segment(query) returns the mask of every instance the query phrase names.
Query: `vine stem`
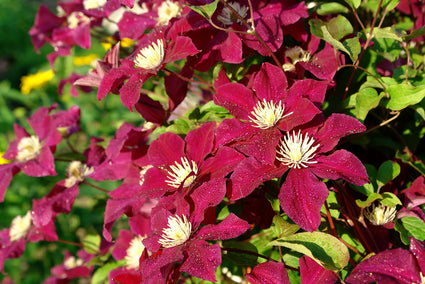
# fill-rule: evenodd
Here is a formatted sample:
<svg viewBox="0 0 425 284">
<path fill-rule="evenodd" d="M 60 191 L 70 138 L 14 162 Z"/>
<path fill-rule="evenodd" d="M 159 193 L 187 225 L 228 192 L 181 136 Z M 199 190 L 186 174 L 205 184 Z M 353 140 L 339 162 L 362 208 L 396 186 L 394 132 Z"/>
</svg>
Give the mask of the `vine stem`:
<svg viewBox="0 0 425 284">
<path fill-rule="evenodd" d="M 382 87 L 386 93 L 386 88 L 384 84 L 374 75 L 364 68 L 363 67 L 352 64 L 345 64 L 340 66 L 339 65 L 338 70 L 339 70 L 346 67 L 354 67 L 355 70 L 354 71 L 357 69 L 359 69 L 363 71 L 374 78 Z M 345 95 L 346 95 L 345 93 L 343 99 L 345 99 Z M 348 87 L 350 85 L 347 85 L 347 89 Z"/>
<path fill-rule="evenodd" d="M 109 193 L 109 191 L 100 187 L 97 186 L 84 180 L 82 183 L 87 185 L 93 188 L 103 192 L 105 193 Z"/>
<path fill-rule="evenodd" d="M 59 239 L 58 238 L 57 242 L 70 245 L 77 246 L 77 247 L 84 248 L 84 246 L 82 244 L 70 241 Z"/>
<path fill-rule="evenodd" d="M 164 68 L 164 70 L 167 75 L 173 74 L 180 78 L 181 79 L 187 82 L 201 84 L 205 85 L 211 88 L 213 88 L 213 85 L 210 83 L 203 81 L 199 81 L 195 80 L 185 77 L 178 73 L 166 68 Z"/>
</svg>

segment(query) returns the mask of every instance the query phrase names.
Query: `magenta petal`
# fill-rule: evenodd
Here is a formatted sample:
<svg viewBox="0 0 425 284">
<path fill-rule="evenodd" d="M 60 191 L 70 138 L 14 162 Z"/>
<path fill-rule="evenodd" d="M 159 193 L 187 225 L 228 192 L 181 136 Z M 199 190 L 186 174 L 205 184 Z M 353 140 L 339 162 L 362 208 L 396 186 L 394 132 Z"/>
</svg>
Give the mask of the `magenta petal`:
<svg viewBox="0 0 425 284">
<path fill-rule="evenodd" d="M 0 202 L 3 202 L 6 191 L 8 187 L 9 186 L 13 176 L 13 167 L 15 167 L 15 165 L 13 164 L 8 164 L 4 165 L 0 165 Z"/>
<path fill-rule="evenodd" d="M 224 62 L 236 64 L 240 63 L 243 61 L 242 54 L 242 42 L 240 38 L 238 37 L 236 33 L 231 32 L 227 33 L 226 32 L 227 37 L 225 41 L 220 45 L 220 51 L 223 63 Z"/>
<path fill-rule="evenodd" d="M 241 122 L 239 119 L 232 118 L 230 119 L 226 119 L 222 122 L 221 122 L 216 131 L 216 142 L 217 146 L 223 145 L 237 141 L 241 141 L 248 140 L 253 135 L 259 131 L 248 123 Z"/>
<path fill-rule="evenodd" d="M 171 50 L 167 53 L 164 62 L 170 62 L 175 61 L 197 54 L 199 51 L 193 43 L 191 39 L 189 37 L 183 36 L 177 36 L 174 42 L 172 42 Z"/>
<path fill-rule="evenodd" d="M 195 237 L 199 239 L 208 240 L 223 240 L 235 238 L 239 236 L 252 227 L 246 221 L 241 219 L 232 213 L 230 213 L 222 222 L 217 225 L 207 225 L 203 227 L 197 232 Z"/>
<path fill-rule="evenodd" d="M 290 284 L 289 278 L 284 264 L 280 262 L 265 262 L 255 266 L 251 273 L 246 274 L 247 281 L 252 284 Z"/>
<path fill-rule="evenodd" d="M 282 130 L 289 131 L 297 126 L 310 122 L 313 118 L 315 116 L 321 112 L 311 101 L 305 98 L 299 98 L 296 102 L 292 101 L 287 103 L 288 108 L 287 113 L 291 113 L 286 117 L 280 120 L 277 127 Z"/>
<path fill-rule="evenodd" d="M 222 85 L 217 89 L 217 93 L 214 97 L 214 102 L 219 105 L 225 108 L 233 115 L 237 118 L 246 120 L 255 105 L 256 105 L 257 101 L 252 91 L 241 84 L 237 83 L 231 83 Z"/>
<path fill-rule="evenodd" d="M 104 76 L 101 81 L 100 85 L 98 89 L 97 96 L 98 100 L 102 100 L 103 99 L 111 92 L 117 87 L 123 84 L 126 79 L 128 79 L 130 74 L 128 74 L 123 70 L 117 69 L 113 68 L 115 69 L 112 69 L 108 72 L 104 74 Z"/>
<path fill-rule="evenodd" d="M 326 119 L 324 125 L 320 129 L 315 136 L 315 138 L 320 145 L 320 152 L 327 152 L 333 149 L 338 143 L 341 138 L 348 135 L 365 131 L 366 127 L 353 117 L 343 114 L 335 113 Z"/>
<path fill-rule="evenodd" d="M 136 104 L 138 101 L 140 96 L 141 88 L 146 81 L 151 75 L 149 74 L 143 74 L 137 73 L 130 77 L 130 78 L 120 90 L 120 95 L 122 102 L 130 111 L 132 110 L 132 106 Z"/>
<path fill-rule="evenodd" d="M 174 263 L 178 262 L 183 260 L 183 254 L 180 246 L 171 248 L 167 249 L 164 249 L 161 255 L 154 259 L 149 258 L 144 260 L 141 264 L 141 273 L 143 280 L 141 283 L 165 283 L 172 268 Z"/>
<path fill-rule="evenodd" d="M 188 245 L 187 249 L 188 257 L 181 267 L 181 270 L 186 272 L 193 276 L 206 280 L 210 281 L 215 282 L 216 280 L 215 272 L 217 268 L 221 263 L 221 250 L 219 244 L 209 245 L 206 241 L 202 240 L 192 240 Z"/>
<path fill-rule="evenodd" d="M 244 155 L 229 147 L 223 146 L 218 149 L 214 156 L 209 158 L 203 162 L 200 175 L 206 179 L 213 179 L 220 178 L 224 177 L 235 169 L 235 168 L 245 157 Z"/>
<path fill-rule="evenodd" d="M 407 284 L 416 283 L 421 283 L 421 279 L 419 275 L 420 271 L 414 256 L 408 251 L 401 248 L 399 248 L 392 250 L 386 250 L 363 261 L 355 267 L 351 274 L 346 278 L 346 282 L 355 284 L 358 283 L 369 283 L 373 282 L 384 283 L 403 283 Z"/>
<path fill-rule="evenodd" d="M 173 133 L 169 132 L 160 135 L 156 140 L 152 142 L 150 146 L 148 151 L 149 159 L 153 166 L 162 166 L 172 164 L 177 160 L 181 164 L 180 158 L 184 156 L 184 152 L 185 144 L 184 140 L 179 136 Z M 169 146 L 172 145 L 172 147 Z"/>
<path fill-rule="evenodd" d="M 48 148 L 44 147 L 39 155 L 34 159 L 28 161 L 22 164 L 21 167 L 22 172 L 29 176 L 39 177 L 51 175 L 56 175 L 55 168 L 54 160 L 52 152 Z"/>
<path fill-rule="evenodd" d="M 410 242 L 410 246 L 409 249 L 411 253 L 415 256 L 419 266 L 422 273 L 423 275 L 425 272 L 425 243 L 423 242 L 421 242 L 412 237 L 409 238 Z"/>
<path fill-rule="evenodd" d="M 329 194 L 328 190 L 325 184 L 317 179 L 308 169 L 291 169 L 283 185 L 279 194 L 280 205 L 286 214 L 297 224 L 306 231 L 314 231 L 319 227 L 321 220 L 320 212 L 321 208 Z"/>
<path fill-rule="evenodd" d="M 198 164 L 210 153 L 213 147 L 214 139 L 215 123 L 212 122 L 204 124 L 200 127 L 189 132 L 186 137 L 185 140 L 187 144 L 186 151 L 189 157 L 193 160 Z"/>
<path fill-rule="evenodd" d="M 328 84 L 328 82 L 309 79 L 304 79 L 306 80 L 301 80 L 297 81 L 293 84 L 289 90 L 288 97 L 298 97 L 301 95 L 309 98 L 312 102 L 317 103 L 321 105 L 323 103 L 325 96 Z"/>
<path fill-rule="evenodd" d="M 332 271 L 326 269 L 308 256 L 305 255 L 299 259 L 300 270 L 301 276 L 301 284 L 319 283 L 324 284 L 333 284 L 337 282 L 338 278 L 336 274 Z"/>
<path fill-rule="evenodd" d="M 338 150 L 328 156 L 320 156 L 315 160 L 319 163 L 311 165 L 311 170 L 318 176 L 324 179 L 330 179 L 335 180 L 341 178 L 355 185 L 361 186 L 362 185 L 369 182 L 368 175 L 364 166 L 360 160 L 352 153 L 342 149 L 343 150 Z"/>
<path fill-rule="evenodd" d="M 288 86 L 287 80 L 285 75 L 282 69 L 274 65 L 268 63 L 264 63 L 261 68 L 261 69 L 256 75 L 254 81 L 253 87 L 259 100 L 261 101 L 264 99 L 268 102 L 273 100 L 274 104 L 286 98 L 286 90 Z"/>
</svg>

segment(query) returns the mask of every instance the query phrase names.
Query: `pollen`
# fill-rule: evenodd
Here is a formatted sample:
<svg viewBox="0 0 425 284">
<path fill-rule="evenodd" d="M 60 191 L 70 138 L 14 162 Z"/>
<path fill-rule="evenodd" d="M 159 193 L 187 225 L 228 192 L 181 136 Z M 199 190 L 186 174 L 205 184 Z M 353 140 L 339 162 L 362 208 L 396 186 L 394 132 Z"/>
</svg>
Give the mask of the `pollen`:
<svg viewBox="0 0 425 284">
<path fill-rule="evenodd" d="M 393 221 L 395 217 L 397 212 L 396 207 L 392 207 L 386 206 L 379 202 L 378 207 L 374 204 L 364 209 L 364 215 L 373 225 L 378 226 L 384 225 L 388 223 Z"/>
<path fill-rule="evenodd" d="M 25 137 L 20 140 L 17 147 L 18 152 L 16 156 L 16 160 L 21 163 L 34 159 L 40 154 L 42 148 L 42 144 L 40 142 L 38 137 L 36 136 L 31 136 L 29 137 Z"/>
<path fill-rule="evenodd" d="M 155 69 L 159 66 L 160 66 L 164 58 L 164 45 L 163 40 L 159 39 L 158 39 L 156 43 L 152 43 L 152 44 L 140 50 L 134 61 L 136 66 L 144 69 L 151 70 Z"/>
<path fill-rule="evenodd" d="M 317 161 L 310 160 L 315 157 L 315 152 L 320 145 L 313 146 L 315 139 L 311 138 L 306 133 L 304 138 L 300 131 L 300 129 L 296 135 L 294 130 L 291 134 L 287 133 L 282 142 L 281 139 L 277 152 L 277 159 L 290 168 L 294 168 L 299 169 L 302 167 L 307 168 L 309 164 L 317 163 Z"/>
<path fill-rule="evenodd" d="M 166 182 L 170 186 L 175 188 L 179 188 L 183 184 L 183 188 L 190 186 L 196 178 L 198 172 L 198 168 L 195 162 L 191 160 L 190 162 L 186 157 L 181 157 L 181 164 L 177 161 L 172 165 L 170 166 L 170 170 Z"/>
<path fill-rule="evenodd" d="M 131 240 L 128 248 L 126 251 L 125 262 L 126 260 L 126 268 L 129 270 L 134 269 L 138 269 L 139 267 L 139 261 L 145 248 L 142 241 L 146 238 L 139 235 L 138 235 Z"/>
<path fill-rule="evenodd" d="M 272 99 L 269 103 L 264 98 L 263 101 L 259 101 L 251 113 L 249 117 L 250 121 L 255 125 L 253 126 L 263 129 L 267 129 L 272 127 L 276 125 L 280 119 L 289 115 L 293 112 L 283 115 L 285 108 L 281 101 L 277 104 L 275 104 Z"/>
<path fill-rule="evenodd" d="M 72 161 L 69 165 L 67 169 L 67 174 L 68 178 L 65 181 L 65 185 L 67 188 L 71 187 L 77 183 L 78 182 L 82 182 L 84 179 L 86 177 L 94 172 L 94 168 L 93 167 L 89 167 L 85 164 L 83 164 L 79 161 Z"/>
<path fill-rule="evenodd" d="M 179 17 L 181 14 L 182 8 L 179 4 L 178 2 L 173 2 L 169 0 L 165 0 L 158 8 L 158 17 L 157 22 L 158 20 L 158 25 L 167 25 L 172 18 Z"/>
<path fill-rule="evenodd" d="M 178 246 L 186 242 L 189 238 L 191 233 L 192 227 L 191 223 L 187 219 L 185 215 L 182 215 L 182 217 L 178 216 L 176 217 L 170 216 L 168 219 L 168 227 L 163 229 L 163 233 L 159 242 L 164 248 L 169 248 L 173 247 Z"/>
<path fill-rule="evenodd" d="M 28 211 L 24 217 L 20 216 L 16 216 L 12 221 L 9 232 L 10 241 L 13 242 L 21 239 L 26 236 L 31 226 L 32 220 L 30 213 Z"/>
<path fill-rule="evenodd" d="M 106 4 L 107 0 L 84 0 L 83 3 L 84 8 L 85 10 L 101 8 L 102 7 Z"/>
<path fill-rule="evenodd" d="M 234 14 L 232 10 L 231 11 L 228 7 L 224 7 L 221 13 L 217 18 L 217 20 L 227 26 L 231 26 L 234 22 L 236 22 L 240 24 L 242 23 L 240 19 Z M 247 15 L 248 8 L 244 5 L 241 6 L 238 2 L 230 2 L 232 3 L 227 3 L 244 19 Z"/>
</svg>

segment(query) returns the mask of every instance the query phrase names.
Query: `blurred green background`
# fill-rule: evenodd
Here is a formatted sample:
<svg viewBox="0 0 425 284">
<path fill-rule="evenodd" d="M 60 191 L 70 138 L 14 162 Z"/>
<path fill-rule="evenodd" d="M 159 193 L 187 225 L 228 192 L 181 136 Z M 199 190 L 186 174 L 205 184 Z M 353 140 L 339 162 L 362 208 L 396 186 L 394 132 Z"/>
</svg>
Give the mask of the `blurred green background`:
<svg viewBox="0 0 425 284">
<path fill-rule="evenodd" d="M 72 57 L 57 59 L 53 77 L 47 83 L 32 86 L 27 94 L 21 93 L 21 81 L 23 77 L 37 74 L 49 74 L 50 66 L 46 57 L 53 49 L 49 46 L 44 46 L 38 54 L 34 51 L 28 32 L 32 26 L 38 9 L 42 3 L 55 12 L 57 1 L 0 0 L 0 157 L 7 149 L 9 143 L 14 140 L 13 124 L 18 123 L 31 132 L 26 120 L 38 107 L 47 106 L 57 102 L 59 110 L 66 109 L 73 105 L 77 105 L 82 109 L 81 124 L 83 131 L 72 136 L 70 141 L 82 153 L 93 136 L 105 138 L 106 142 L 112 136 L 124 120 L 139 126 L 143 122 L 139 115 L 129 112 L 122 104 L 118 96 L 109 96 L 101 102 L 97 101 L 95 89 L 91 94 L 80 93 L 80 97 L 71 97 L 68 85 L 62 97 L 57 94 L 57 87 L 61 79 L 66 78 L 73 72 L 84 74 L 91 68 L 89 62 L 96 58 L 103 58 L 105 51 L 101 44 L 93 40 L 91 51 L 74 48 Z M 11 280 L 15 283 L 42 283 L 50 274 L 50 268 L 62 263 L 65 249 L 75 253 L 79 248 L 59 242 L 53 243 L 42 242 L 38 243 L 27 243 L 23 257 L 7 260 L 5 264 L 6 275 L 0 274 L 0 281 Z M 56 224 L 57 233 L 60 239 L 79 243 L 87 234 L 102 234 L 103 214 L 107 195 L 83 184 L 76 202 L 70 215 L 59 215 Z M 0 204 L 0 230 L 8 228 L 13 218 L 18 215 L 23 216 L 32 206 L 32 199 L 40 199 L 48 193 L 55 183 L 65 178 L 65 171 L 67 163 L 56 163 L 58 176 L 40 178 L 28 177 L 20 173 L 14 177 L 7 191 L 4 202 Z M 105 183 L 101 184 L 90 181 L 110 190 L 116 187 L 119 183 Z M 72 283 L 84 283 L 79 280 Z"/>
</svg>

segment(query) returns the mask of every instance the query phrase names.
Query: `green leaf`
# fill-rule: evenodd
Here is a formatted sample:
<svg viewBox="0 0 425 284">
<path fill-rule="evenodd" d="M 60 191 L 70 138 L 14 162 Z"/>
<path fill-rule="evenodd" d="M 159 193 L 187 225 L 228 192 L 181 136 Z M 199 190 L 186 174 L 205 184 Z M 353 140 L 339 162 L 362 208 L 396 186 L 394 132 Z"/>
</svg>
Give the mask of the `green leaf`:
<svg viewBox="0 0 425 284">
<path fill-rule="evenodd" d="M 226 258 L 236 265 L 241 266 L 255 266 L 257 263 L 257 257 L 255 254 L 258 253 L 257 247 L 248 242 L 225 241 L 227 242 L 223 242 L 223 248 L 226 252 Z M 249 254 L 242 252 L 236 251 L 239 250 L 248 251 L 254 253 L 254 254 Z M 230 249 L 235 249 L 234 251 Z M 227 248 L 230 250 L 226 250 Z"/>
<path fill-rule="evenodd" d="M 404 227 L 402 221 L 401 223 L 401 219 L 395 219 L 394 222 L 394 228 L 398 233 L 399 231 L 401 241 L 406 245 L 409 245 L 410 243 L 409 238 L 411 235 L 408 230 Z"/>
<path fill-rule="evenodd" d="M 298 225 L 289 223 L 289 222 L 280 216 L 279 215 L 275 215 L 273 219 L 272 228 L 276 236 L 280 237 L 284 236 L 288 236 L 293 234 L 299 230 L 300 228 Z"/>
<path fill-rule="evenodd" d="M 329 43 L 335 48 L 342 51 L 347 52 L 345 53 L 350 54 L 349 50 L 345 48 L 345 47 L 341 42 L 334 38 L 332 36 L 325 26 L 321 26 L 321 30 L 323 37 L 323 39 Z"/>
<path fill-rule="evenodd" d="M 410 34 L 403 37 L 404 40 L 409 40 L 420 37 L 424 35 L 425 35 L 425 26 L 422 27 L 414 30 L 410 33 Z"/>
<path fill-rule="evenodd" d="M 390 181 L 392 180 L 400 174 L 400 168 L 399 164 L 391 161 L 386 161 L 379 167 L 377 177 L 377 183 L 378 187 L 381 187 L 386 184 Z"/>
<path fill-rule="evenodd" d="M 326 3 L 323 3 L 318 6 L 317 10 L 317 14 L 322 15 L 322 16 L 331 14 L 348 13 L 349 11 L 349 9 L 343 5 L 339 3 L 335 2 L 330 2 Z"/>
<path fill-rule="evenodd" d="M 369 206 L 370 206 L 375 200 L 382 199 L 382 195 L 377 193 L 372 193 L 368 196 L 367 200 L 363 201 L 359 200 L 356 200 L 356 204 L 361 208 L 365 208 Z"/>
<path fill-rule="evenodd" d="M 418 240 L 423 241 L 425 240 L 425 223 L 420 219 L 415 217 L 411 217 L 409 216 L 407 217 L 401 218 L 400 220 L 407 231 L 409 231 L 414 238 Z"/>
<path fill-rule="evenodd" d="M 345 0 L 346 4 L 347 3 L 352 7 L 356 9 L 360 6 L 361 2 L 361 0 Z"/>
<path fill-rule="evenodd" d="M 125 265 L 125 260 L 123 260 L 116 262 L 112 263 L 108 263 L 96 270 L 91 279 L 91 284 L 98 284 L 107 283 L 109 272 L 118 267 Z"/>
<path fill-rule="evenodd" d="M 351 38 L 344 40 L 343 45 L 349 50 L 349 54 L 352 61 L 354 62 L 356 61 L 361 50 L 361 46 L 358 37 L 353 37 L 355 38 Z"/>
<path fill-rule="evenodd" d="M 383 199 L 379 201 L 384 205 L 390 207 L 396 207 L 396 205 L 402 205 L 402 204 L 399 198 L 394 194 L 390 192 L 383 192 L 382 195 Z"/>
<path fill-rule="evenodd" d="M 393 10 L 398 4 L 399 4 L 400 0 L 384 0 L 382 6 L 389 11 Z"/>
<path fill-rule="evenodd" d="M 349 255 L 348 248 L 338 239 L 331 235 L 321 232 L 305 232 L 277 239 L 268 244 L 272 246 L 280 246 L 288 248 L 308 256 L 324 267 L 329 270 L 338 271 L 345 267 L 348 263 L 349 259 Z"/>
<path fill-rule="evenodd" d="M 198 13 L 208 19 L 210 19 L 215 11 L 217 7 L 219 0 L 217 0 L 213 2 L 212 3 L 201 6 L 189 6 L 192 10 Z"/>
<path fill-rule="evenodd" d="M 356 103 L 356 116 L 359 120 L 364 121 L 369 111 L 374 108 L 378 106 L 380 101 L 383 96 L 383 94 L 379 95 L 377 91 L 373 88 L 367 88 L 360 90 L 361 91 L 357 94 Z"/>
<path fill-rule="evenodd" d="M 85 250 L 90 254 L 95 254 L 99 252 L 100 243 L 101 241 L 101 237 L 98 235 L 87 235 L 83 240 L 83 245 Z"/>
<path fill-rule="evenodd" d="M 353 33 L 353 28 L 351 24 L 344 16 L 340 15 L 336 17 L 331 19 L 326 25 L 327 29 L 332 36 L 334 38 L 338 40 L 339 40 L 348 35 L 352 33 Z"/>
<path fill-rule="evenodd" d="M 403 83 L 404 84 L 398 84 L 387 87 L 387 92 L 390 96 L 390 100 L 387 103 L 387 107 L 393 110 L 400 110 L 405 108 L 410 105 L 414 105 L 420 102 L 425 96 L 425 85 L 423 85 L 416 87 L 411 86 Z"/>
<path fill-rule="evenodd" d="M 375 167 L 373 165 L 369 164 L 365 164 L 366 171 L 367 171 L 370 182 L 370 183 L 359 186 L 352 185 L 352 187 L 358 191 L 359 192 L 367 196 L 368 196 L 372 193 L 375 192 L 375 188 L 377 188 L 376 179 L 377 171 Z"/>
<path fill-rule="evenodd" d="M 400 42 L 402 42 L 403 41 L 401 37 L 396 34 L 395 31 L 393 31 L 391 27 L 381 28 L 379 28 L 375 27 L 372 32 L 373 36 L 376 38 L 388 38 L 396 40 Z"/>
</svg>

